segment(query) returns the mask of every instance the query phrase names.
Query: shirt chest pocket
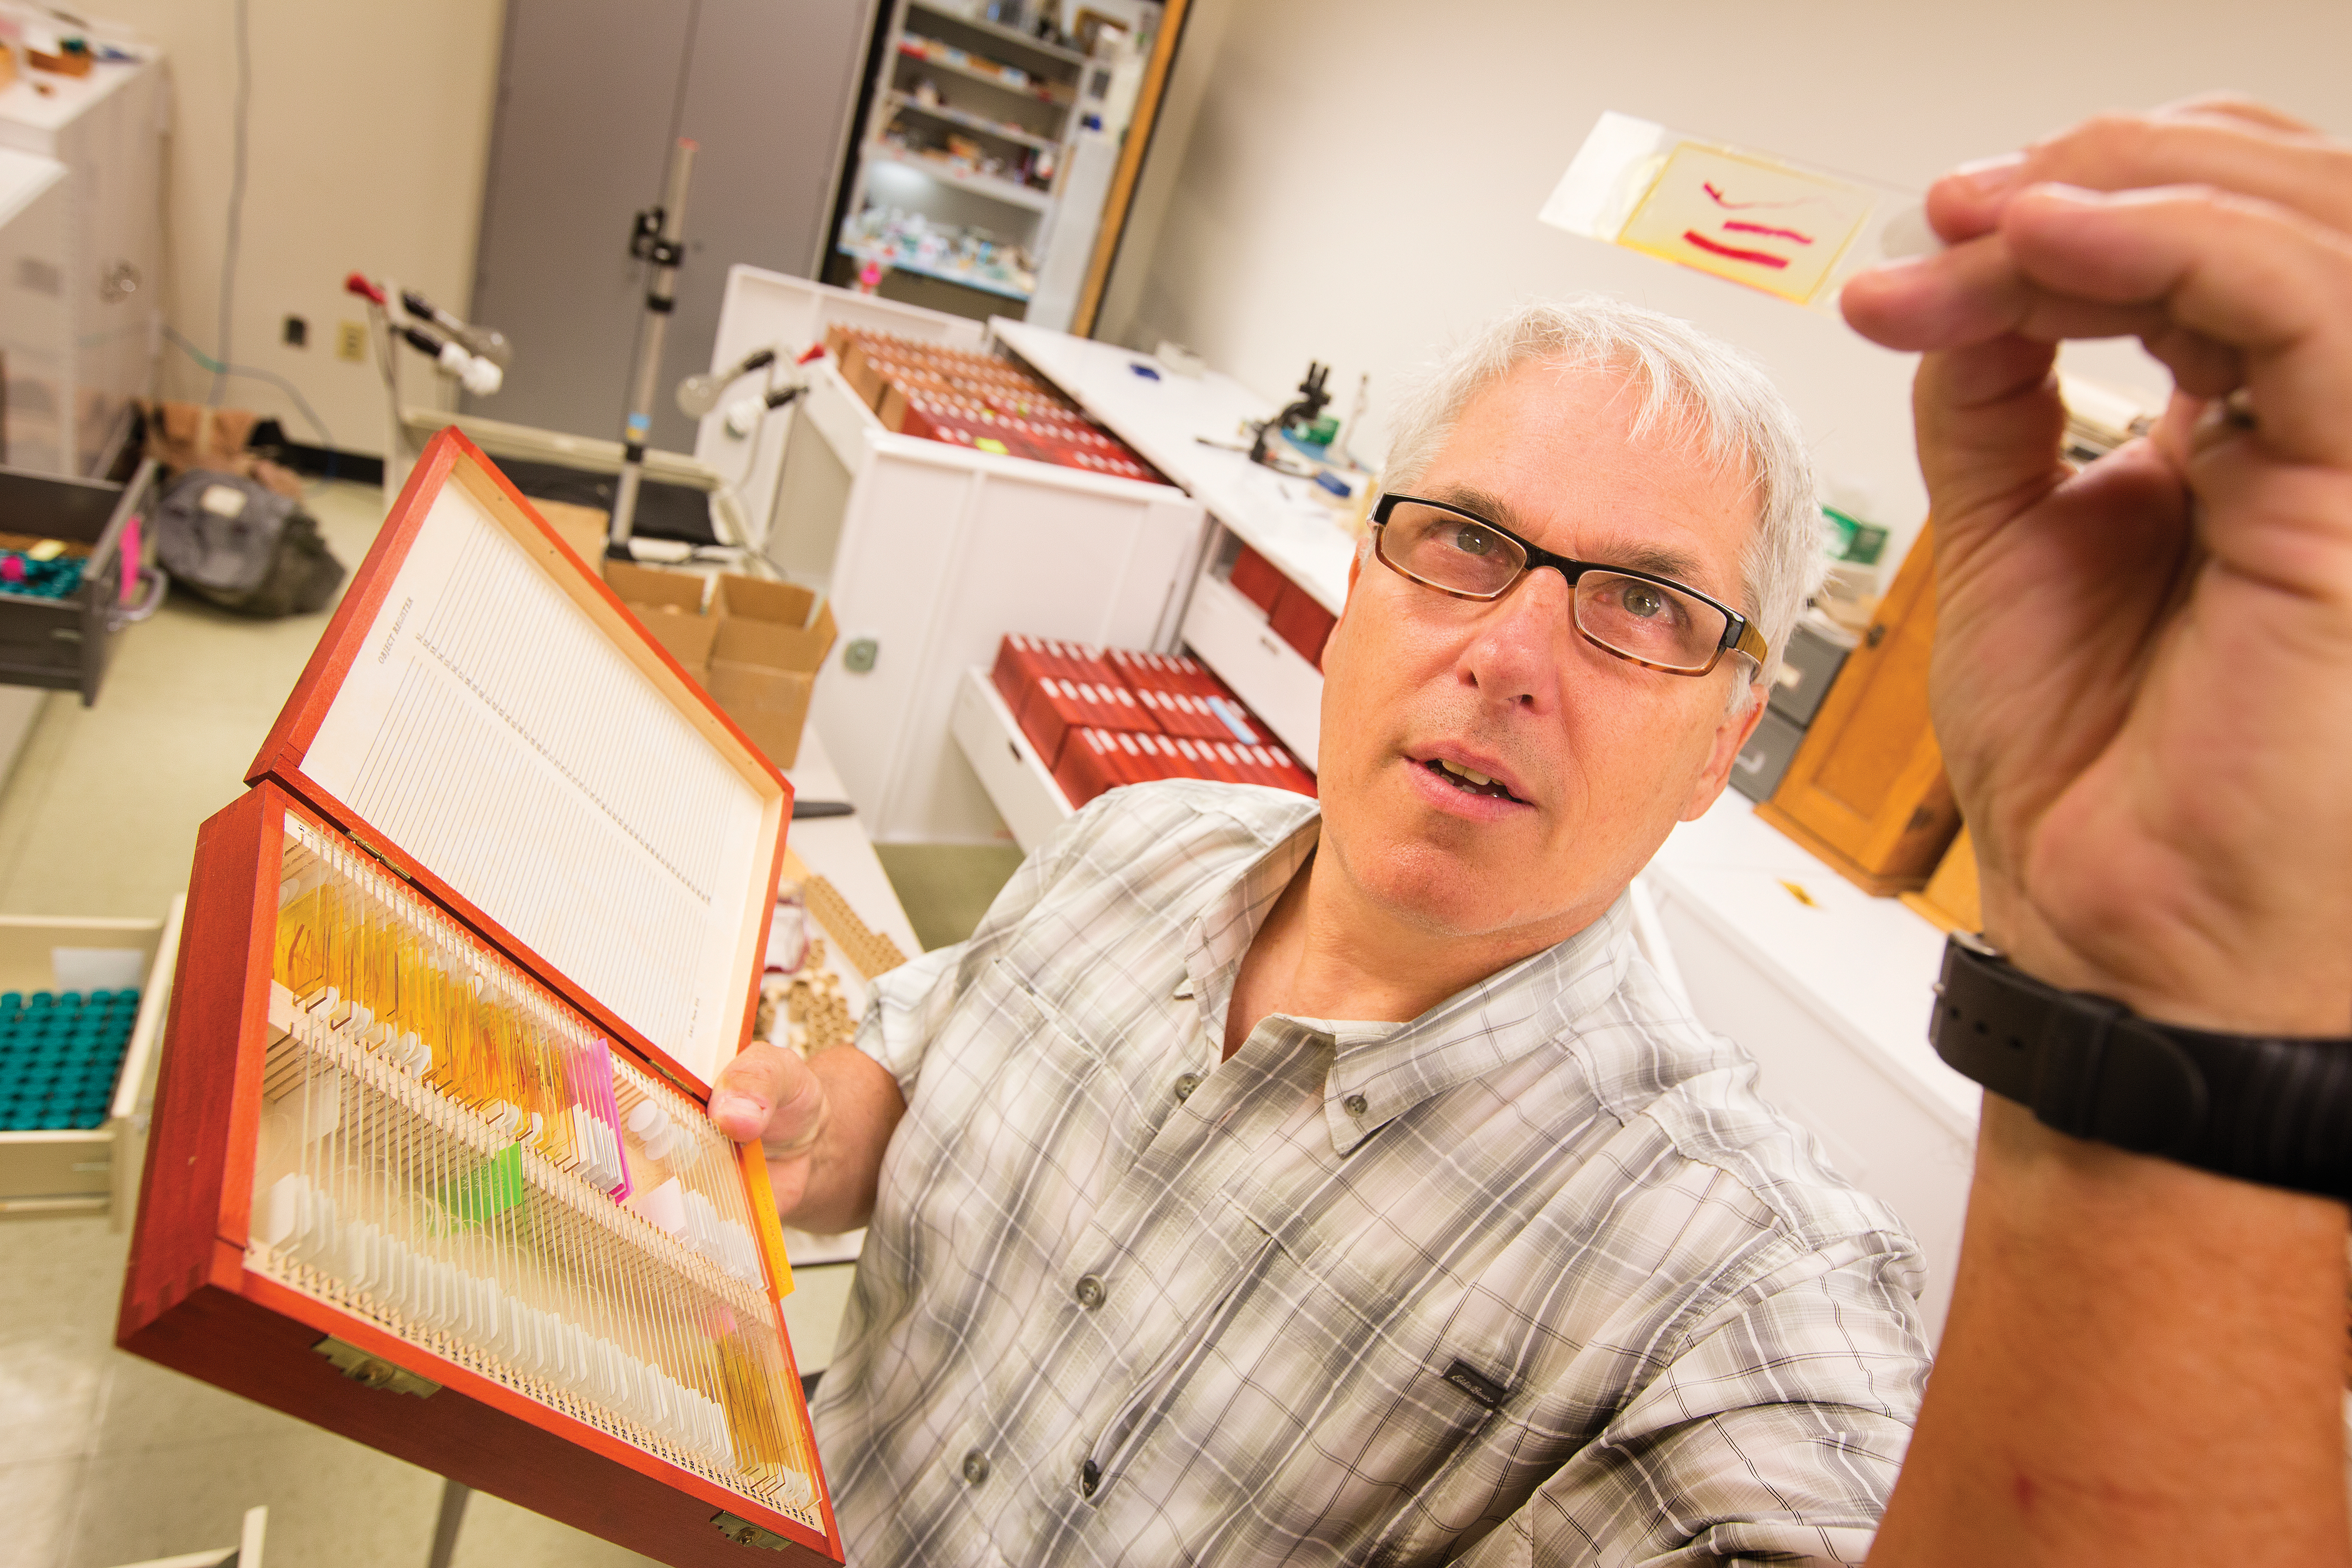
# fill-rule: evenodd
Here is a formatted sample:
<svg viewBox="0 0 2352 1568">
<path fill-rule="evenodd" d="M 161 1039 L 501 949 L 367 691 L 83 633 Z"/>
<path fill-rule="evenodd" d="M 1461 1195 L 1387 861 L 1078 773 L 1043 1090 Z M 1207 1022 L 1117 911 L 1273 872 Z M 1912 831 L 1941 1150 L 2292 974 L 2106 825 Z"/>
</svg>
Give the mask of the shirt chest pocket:
<svg viewBox="0 0 2352 1568">
<path fill-rule="evenodd" d="M 1100 1054 L 1029 987 L 1013 967 L 999 958 L 977 974 L 939 1027 L 922 1059 L 912 1101 L 886 1165 L 884 1202 L 905 1208 L 918 1235 L 958 1251 L 968 1246 L 1057 1248 L 1066 1238 L 1071 1215 L 1089 1207 L 1101 1187 L 1109 1103 L 1123 1097 Z"/>
</svg>

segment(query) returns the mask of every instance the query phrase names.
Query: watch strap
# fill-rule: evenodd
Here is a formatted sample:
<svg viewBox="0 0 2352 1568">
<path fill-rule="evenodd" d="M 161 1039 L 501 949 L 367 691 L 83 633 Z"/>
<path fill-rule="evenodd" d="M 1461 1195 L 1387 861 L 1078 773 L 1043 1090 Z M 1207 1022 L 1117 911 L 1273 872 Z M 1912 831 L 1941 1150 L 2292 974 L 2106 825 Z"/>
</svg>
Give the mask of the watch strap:
<svg viewBox="0 0 2352 1568">
<path fill-rule="evenodd" d="M 2031 1108 L 2039 1121 L 2063 1133 L 2156 1155 L 2234 1178 L 2340 1198 L 2352 1198 L 2352 1040 L 2231 1035 L 2154 1023 L 2104 997 L 2062 990 L 2023 973 L 1980 942 L 1955 933 L 1947 944 L 1929 1035 L 1944 1061 L 1990 1090 Z"/>
</svg>

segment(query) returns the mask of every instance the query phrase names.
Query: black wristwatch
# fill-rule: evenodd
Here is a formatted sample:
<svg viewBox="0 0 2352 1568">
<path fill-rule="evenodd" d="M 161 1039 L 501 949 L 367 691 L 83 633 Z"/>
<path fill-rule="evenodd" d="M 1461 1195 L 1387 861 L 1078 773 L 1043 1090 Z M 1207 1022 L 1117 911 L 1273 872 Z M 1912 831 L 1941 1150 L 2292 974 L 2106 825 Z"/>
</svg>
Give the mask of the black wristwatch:
<svg viewBox="0 0 2352 1568">
<path fill-rule="evenodd" d="M 2061 990 L 2025 974 L 1978 937 L 1954 932 L 1947 946 L 1928 1036 L 1943 1060 L 1992 1092 L 2024 1105 L 2053 1130 L 2263 1184 L 2352 1200 L 2352 1038 L 2273 1037 L 2221 1034 L 2150 1022 L 2105 997 Z"/>
</svg>

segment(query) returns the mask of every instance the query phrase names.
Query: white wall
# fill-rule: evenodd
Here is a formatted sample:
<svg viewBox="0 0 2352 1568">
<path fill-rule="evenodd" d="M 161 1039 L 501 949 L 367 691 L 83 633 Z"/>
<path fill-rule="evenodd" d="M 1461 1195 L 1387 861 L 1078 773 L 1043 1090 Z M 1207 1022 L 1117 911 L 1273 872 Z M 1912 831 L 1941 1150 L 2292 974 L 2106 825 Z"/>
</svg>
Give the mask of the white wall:
<svg viewBox="0 0 2352 1568">
<path fill-rule="evenodd" d="M 251 70 L 247 182 L 233 300 L 233 361 L 274 372 L 300 388 L 341 449 L 382 453 L 385 404 L 373 360 L 352 364 L 334 357 L 335 323 L 364 318 L 362 303 L 341 289 L 351 269 L 392 277 L 462 313 L 471 282 L 503 14 L 499 0 L 248 0 Z M 233 0 L 102 0 L 99 10 L 166 49 L 173 99 L 166 179 L 166 321 L 205 353 L 217 356 L 217 305 L 230 180 L 236 68 L 232 40 Z M 294 440 L 321 440 L 280 390 L 257 380 L 231 380 L 224 401 L 279 416 Z M 213 378 L 168 342 L 163 352 L 162 395 L 204 401 Z M 310 347 L 283 347 L 279 326 L 289 313 L 310 321 Z M 403 371 L 413 402 L 428 402 L 422 357 L 410 353 Z"/>
<path fill-rule="evenodd" d="M 1607 5 L 1541 0 L 1196 0 L 1170 100 L 1097 332 L 1139 348 L 1171 336 L 1269 397 L 1287 394 L 1311 357 L 1332 363 L 1337 414 L 1346 416 L 1360 371 L 1372 374 L 1375 424 L 1400 374 L 1514 300 L 1599 289 L 1688 318 L 1759 355 L 1799 409 L 1825 473 L 1856 479 L 1902 544 L 1924 513 L 1906 406 L 1912 360 L 1875 349 L 1837 322 L 1727 283 L 1540 226 L 1534 216 L 1599 112 L 1609 109 L 1916 189 L 1954 163 L 2007 150 L 2083 114 L 2222 87 L 2254 93 L 2339 133 L 2352 131 L 2343 72 L 2352 58 L 2352 7 L 2335 0 L 2248 0 L 2221 11 L 2186 0 L 1815 1 L 1799 7 L 1683 0 Z M 2161 395 L 2162 371 L 2126 344 L 2070 351 L 2070 369 Z"/>
</svg>

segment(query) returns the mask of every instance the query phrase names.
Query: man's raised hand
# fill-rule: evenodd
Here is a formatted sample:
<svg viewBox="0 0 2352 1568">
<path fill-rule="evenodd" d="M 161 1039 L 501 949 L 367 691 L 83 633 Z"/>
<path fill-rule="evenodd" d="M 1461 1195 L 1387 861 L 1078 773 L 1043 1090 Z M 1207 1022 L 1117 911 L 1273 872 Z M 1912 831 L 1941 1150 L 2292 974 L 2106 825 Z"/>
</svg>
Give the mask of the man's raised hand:
<svg viewBox="0 0 2352 1568">
<path fill-rule="evenodd" d="M 1933 697 L 1938 736 L 1981 861 L 1988 933 L 2046 980 L 2110 995 L 2153 1017 L 2240 1031 L 2342 1035 L 2352 1024 L 2352 151 L 2266 109 L 2207 99 L 2144 116 L 2105 116 L 1937 183 L 1927 212 L 1948 250 L 1861 275 L 1844 294 L 1848 319 L 1881 343 L 1927 351 L 1916 393 L 1921 454 L 1933 503 L 1940 610 Z M 2051 371 L 2058 339 L 2135 334 L 2173 371 L 2179 390 L 2155 436 L 2077 472 L 2060 455 L 2063 414 Z"/>
</svg>

